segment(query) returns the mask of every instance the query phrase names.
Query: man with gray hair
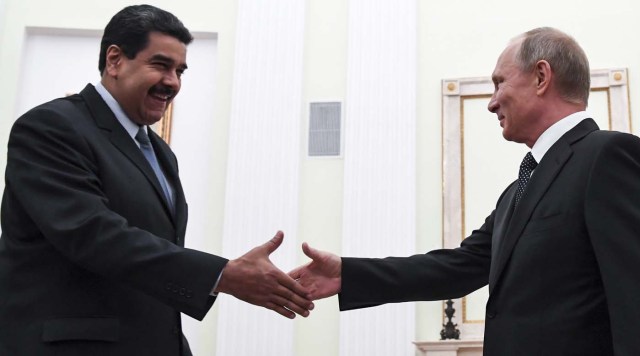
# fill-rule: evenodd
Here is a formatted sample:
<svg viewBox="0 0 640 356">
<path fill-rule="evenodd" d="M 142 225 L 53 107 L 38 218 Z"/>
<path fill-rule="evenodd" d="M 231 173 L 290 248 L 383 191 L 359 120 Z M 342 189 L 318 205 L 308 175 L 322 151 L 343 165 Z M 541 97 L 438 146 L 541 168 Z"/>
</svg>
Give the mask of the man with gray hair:
<svg viewBox="0 0 640 356">
<path fill-rule="evenodd" d="M 640 327 L 640 274 L 634 267 L 640 259 L 640 139 L 630 134 L 601 130 L 585 111 L 590 87 L 589 63 L 583 51 L 573 38 L 554 28 L 537 28 L 514 38 L 500 56 L 492 76 L 495 88 L 487 109 L 497 116 L 505 140 L 526 144 L 531 150 L 523 159 L 517 179 L 505 189 L 485 223 L 464 240 L 458 248 L 435 250 L 425 254 L 381 259 L 341 257 L 303 245 L 303 250 L 313 261 L 292 271 L 290 275 L 310 290 L 312 300 L 339 294 L 340 310 L 348 310 L 388 303 L 459 298 L 488 284 L 490 293 L 486 308 L 484 354 L 493 356 L 518 355 L 640 355 L 640 339 L 636 334 Z"/>
</svg>

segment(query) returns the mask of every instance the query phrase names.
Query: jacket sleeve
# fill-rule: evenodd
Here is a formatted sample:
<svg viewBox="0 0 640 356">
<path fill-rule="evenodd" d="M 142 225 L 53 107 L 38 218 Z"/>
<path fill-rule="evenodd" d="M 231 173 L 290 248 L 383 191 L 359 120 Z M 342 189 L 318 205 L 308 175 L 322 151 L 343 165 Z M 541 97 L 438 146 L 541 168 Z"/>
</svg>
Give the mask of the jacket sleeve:
<svg viewBox="0 0 640 356">
<path fill-rule="evenodd" d="M 590 170 L 585 201 L 585 213 L 587 228 L 600 271 L 608 306 L 615 355 L 640 355 L 640 341 L 635 332 L 640 329 L 640 275 L 636 267 L 640 260 L 640 139 L 636 136 L 624 134 L 616 134 L 606 142 L 598 154 Z"/>
<path fill-rule="evenodd" d="M 339 303 L 340 310 L 346 310 L 369 307 L 387 303 L 439 300 L 462 297 L 487 284 L 491 260 L 491 247 L 494 212 L 485 221 L 481 228 L 476 230 L 461 243 L 460 247 L 453 249 L 438 249 L 425 254 L 420 254 L 407 257 L 390 257 L 382 259 L 370 258 L 342 258 L 342 284 Z"/>
<path fill-rule="evenodd" d="M 20 218 L 31 223 L 26 226 L 4 232 L 21 234 L 28 229 L 33 236 L 39 236 L 49 243 L 68 260 L 87 270 L 111 280 L 131 286 L 197 319 L 202 319 L 215 300 L 210 293 L 218 275 L 227 262 L 224 258 L 180 247 L 143 229 L 129 225 L 127 219 L 109 208 L 109 200 L 103 191 L 103 184 L 99 177 L 100 170 L 109 169 L 96 163 L 94 149 L 78 130 L 77 124 L 68 113 L 69 107 L 63 110 L 53 104 L 48 107 L 36 109 L 23 116 L 14 125 L 9 139 L 6 178 L 5 199 L 10 199 L 24 212 Z M 8 215 L 3 214 L 3 221 Z"/>
</svg>

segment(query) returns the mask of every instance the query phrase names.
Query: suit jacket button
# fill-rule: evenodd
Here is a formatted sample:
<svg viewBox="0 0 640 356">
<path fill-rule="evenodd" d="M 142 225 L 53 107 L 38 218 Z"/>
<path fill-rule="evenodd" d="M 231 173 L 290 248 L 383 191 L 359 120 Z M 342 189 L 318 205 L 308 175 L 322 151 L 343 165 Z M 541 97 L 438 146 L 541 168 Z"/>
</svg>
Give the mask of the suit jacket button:
<svg viewBox="0 0 640 356">
<path fill-rule="evenodd" d="M 189 289 L 187 289 L 186 292 L 185 297 L 188 298 L 192 298 L 193 294 L 193 291 Z"/>
<path fill-rule="evenodd" d="M 167 291 L 171 291 L 172 289 L 172 285 L 171 283 L 167 283 L 165 287 L 165 288 Z"/>
<path fill-rule="evenodd" d="M 487 312 L 487 317 L 488 319 L 492 319 L 495 318 L 496 314 L 495 312 Z"/>
</svg>

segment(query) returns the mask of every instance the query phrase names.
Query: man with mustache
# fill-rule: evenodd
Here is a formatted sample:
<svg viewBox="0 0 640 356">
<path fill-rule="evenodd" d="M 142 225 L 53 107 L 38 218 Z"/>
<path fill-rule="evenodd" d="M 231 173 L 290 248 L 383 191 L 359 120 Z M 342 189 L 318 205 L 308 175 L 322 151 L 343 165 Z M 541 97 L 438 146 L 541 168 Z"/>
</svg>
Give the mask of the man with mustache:
<svg viewBox="0 0 640 356">
<path fill-rule="evenodd" d="M 193 37 L 174 15 L 150 5 L 129 6 L 116 14 L 106 26 L 102 40 L 99 60 L 100 82 L 86 87 L 77 95 L 55 100 L 32 109 L 17 120 L 9 138 L 6 183 L 2 204 L 2 236 L 0 240 L 0 355 L 192 355 L 181 330 L 180 313 L 202 320 L 219 293 L 227 293 L 247 302 L 271 309 L 286 317 L 307 316 L 314 305 L 305 297 L 307 291 L 270 262 L 268 256 L 282 243 L 282 233 L 236 260 L 232 260 L 185 248 L 184 241 L 187 219 L 187 206 L 179 178 L 176 158 L 167 144 L 148 127 L 160 120 L 168 105 L 179 92 L 181 76 L 187 68 L 186 50 Z"/>
</svg>

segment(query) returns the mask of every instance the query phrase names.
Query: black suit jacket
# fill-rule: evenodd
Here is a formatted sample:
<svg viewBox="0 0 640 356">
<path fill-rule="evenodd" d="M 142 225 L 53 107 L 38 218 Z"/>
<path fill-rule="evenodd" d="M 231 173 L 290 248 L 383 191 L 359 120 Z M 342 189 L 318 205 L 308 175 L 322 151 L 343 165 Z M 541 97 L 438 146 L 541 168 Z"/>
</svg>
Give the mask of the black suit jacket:
<svg viewBox="0 0 640 356">
<path fill-rule="evenodd" d="M 187 219 L 187 206 L 178 175 L 177 161 L 169 147 L 149 129 L 149 135 L 159 160 L 175 192 L 176 211 L 173 217 L 168 207 L 156 176 L 140 150 L 93 87 L 89 84 L 80 94 L 52 101 L 32 109 L 15 122 L 9 138 L 5 191 L 2 202 L 2 237 L 0 241 L 0 355 L 191 355 L 181 331 L 180 311 L 201 321 L 215 300 L 210 293 L 227 259 L 183 248 Z"/>
<path fill-rule="evenodd" d="M 482 226 L 463 241 L 460 247 L 452 250 L 436 250 L 425 254 L 402 258 L 375 259 L 343 258 L 341 310 L 367 307 L 382 303 L 459 298 L 489 283 L 490 294 L 486 308 L 484 355 L 640 355 L 640 274 L 635 268 L 640 262 L 640 139 L 633 135 L 599 130 L 592 119 L 580 123 L 557 141 L 544 156 L 533 174 L 523 198 L 514 211 L 513 204 L 517 182 L 512 183 L 503 193 L 493 211 Z"/>
</svg>

